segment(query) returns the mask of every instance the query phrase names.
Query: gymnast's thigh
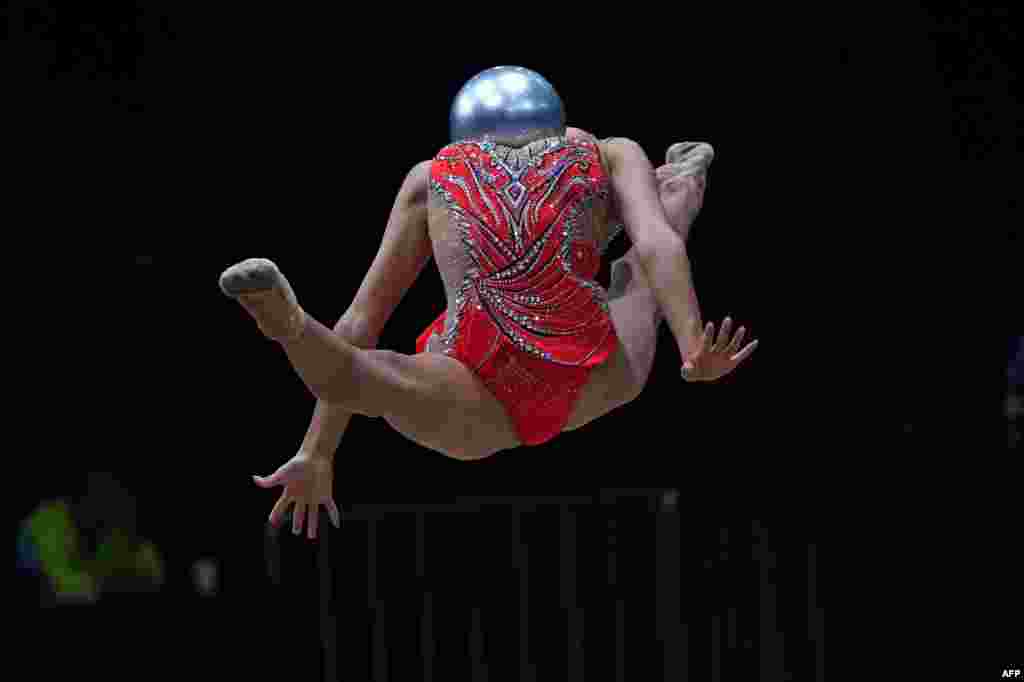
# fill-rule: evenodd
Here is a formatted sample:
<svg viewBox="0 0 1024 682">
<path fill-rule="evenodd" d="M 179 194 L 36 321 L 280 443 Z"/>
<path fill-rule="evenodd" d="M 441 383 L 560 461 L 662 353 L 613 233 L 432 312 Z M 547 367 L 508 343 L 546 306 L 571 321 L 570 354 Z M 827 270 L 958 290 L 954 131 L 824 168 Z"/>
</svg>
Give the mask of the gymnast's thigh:
<svg viewBox="0 0 1024 682">
<path fill-rule="evenodd" d="M 564 430 L 569 431 L 577 429 L 634 399 L 633 388 L 634 382 L 625 351 L 621 344 L 606 362 L 592 370 L 587 383 L 582 389 Z"/>
<path fill-rule="evenodd" d="M 457 360 L 439 353 L 426 352 L 411 356 L 403 355 L 397 361 L 401 366 L 398 371 L 407 379 L 406 388 L 380 415 L 397 431 L 414 442 L 454 458 L 467 460 L 483 458 L 502 450 L 517 447 L 519 439 L 506 410 L 469 368 Z"/>
<path fill-rule="evenodd" d="M 589 382 L 583 389 L 565 430 L 574 430 L 607 413 L 636 399 L 646 384 L 653 365 L 659 323 L 656 301 L 648 289 L 635 284 L 626 287 L 625 291 L 609 301 L 610 314 L 619 342 L 618 348 L 609 360 L 592 371 Z"/>
</svg>

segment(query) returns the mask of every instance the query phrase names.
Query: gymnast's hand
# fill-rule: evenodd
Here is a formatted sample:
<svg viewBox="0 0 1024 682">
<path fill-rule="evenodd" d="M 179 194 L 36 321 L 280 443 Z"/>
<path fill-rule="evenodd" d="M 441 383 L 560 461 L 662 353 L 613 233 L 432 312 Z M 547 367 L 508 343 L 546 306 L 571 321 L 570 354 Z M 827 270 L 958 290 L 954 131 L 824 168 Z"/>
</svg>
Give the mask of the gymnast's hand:
<svg viewBox="0 0 1024 682">
<path fill-rule="evenodd" d="M 681 375 L 687 382 L 702 381 L 708 382 L 717 380 L 732 372 L 739 364 L 751 355 L 758 345 L 758 341 L 754 340 L 740 351 L 740 346 L 747 331 L 742 325 L 730 340 L 732 321 L 730 317 L 725 317 L 716 340 L 715 335 L 715 326 L 712 322 L 706 325 L 694 352 L 684 359 Z"/>
<path fill-rule="evenodd" d="M 340 529 L 340 513 L 332 497 L 333 475 L 333 464 L 331 459 L 312 455 L 301 450 L 294 457 L 283 465 L 274 473 L 267 477 L 253 476 L 254 481 L 261 487 L 268 488 L 283 485 L 284 489 L 269 517 L 269 523 L 278 528 L 289 505 L 295 504 L 292 526 L 293 533 L 297 535 L 302 532 L 304 519 L 308 516 L 307 535 L 310 540 L 316 539 L 320 505 L 324 505 L 335 527 Z"/>
</svg>

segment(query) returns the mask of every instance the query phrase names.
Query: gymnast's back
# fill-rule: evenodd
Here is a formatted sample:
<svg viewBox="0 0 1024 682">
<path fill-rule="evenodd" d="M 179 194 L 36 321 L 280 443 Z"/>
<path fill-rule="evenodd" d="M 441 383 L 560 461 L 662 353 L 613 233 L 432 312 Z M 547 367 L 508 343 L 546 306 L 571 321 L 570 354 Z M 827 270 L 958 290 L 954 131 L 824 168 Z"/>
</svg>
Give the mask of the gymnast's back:
<svg viewBox="0 0 1024 682">
<path fill-rule="evenodd" d="M 484 311 L 517 346 L 531 354 L 563 364 L 579 365 L 587 359 L 564 349 L 574 334 L 588 336 L 607 319 L 607 293 L 595 282 L 609 238 L 610 182 L 597 139 L 574 130 L 541 137 L 515 148 L 484 139 L 455 142 L 444 147 L 431 161 L 428 209 L 429 232 L 449 303 L 442 338 L 449 349 L 466 309 Z M 579 346 L 593 350 L 592 340 Z"/>
</svg>

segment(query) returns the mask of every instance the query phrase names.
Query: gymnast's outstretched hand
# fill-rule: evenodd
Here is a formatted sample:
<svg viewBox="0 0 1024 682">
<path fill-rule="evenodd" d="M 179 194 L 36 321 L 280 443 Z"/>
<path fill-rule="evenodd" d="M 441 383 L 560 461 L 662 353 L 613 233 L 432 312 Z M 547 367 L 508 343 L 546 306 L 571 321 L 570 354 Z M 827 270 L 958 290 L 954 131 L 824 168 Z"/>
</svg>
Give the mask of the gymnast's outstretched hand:
<svg viewBox="0 0 1024 682">
<path fill-rule="evenodd" d="M 253 476 L 254 481 L 261 487 L 268 488 L 283 485 L 283 490 L 269 517 L 269 522 L 275 527 L 279 526 L 289 505 L 295 504 L 292 526 L 293 533 L 297 535 L 302 532 L 304 520 L 308 518 L 307 535 L 311 541 L 317 537 L 320 505 L 324 505 L 334 526 L 340 529 L 340 514 L 332 496 L 333 480 L 333 461 L 329 458 L 316 456 L 301 450 L 269 477 Z"/>
<path fill-rule="evenodd" d="M 681 375 L 687 381 L 714 381 L 723 377 L 730 373 L 742 362 L 751 355 L 759 342 L 755 340 L 739 350 L 747 329 L 741 326 L 730 340 L 732 321 L 730 317 L 725 317 L 717 338 L 715 336 L 715 325 L 709 322 L 705 327 L 694 352 L 684 359 Z"/>
</svg>

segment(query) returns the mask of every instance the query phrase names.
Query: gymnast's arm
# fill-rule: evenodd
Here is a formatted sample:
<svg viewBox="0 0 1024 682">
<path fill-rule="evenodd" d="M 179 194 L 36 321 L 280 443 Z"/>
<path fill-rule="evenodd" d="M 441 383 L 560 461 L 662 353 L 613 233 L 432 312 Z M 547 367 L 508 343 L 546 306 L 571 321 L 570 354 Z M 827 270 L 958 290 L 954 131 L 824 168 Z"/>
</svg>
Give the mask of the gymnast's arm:
<svg viewBox="0 0 1024 682">
<path fill-rule="evenodd" d="M 693 284 L 685 242 L 669 225 L 658 192 L 655 171 L 642 148 L 634 141 L 622 138 L 615 138 L 602 144 L 625 228 L 637 252 L 638 258 L 661 310 L 677 342 L 681 356 L 685 359 L 697 349 L 703 331 L 699 306 Z"/>
<path fill-rule="evenodd" d="M 346 341 L 360 348 L 375 348 L 385 324 L 432 256 L 432 248 L 427 227 L 427 202 L 431 161 L 425 161 L 414 166 L 405 179 L 394 202 L 379 250 L 351 305 L 334 327 L 334 331 Z M 317 404 L 311 423 L 301 448 L 314 456 L 333 458 L 352 414 L 320 400 Z"/>
</svg>

